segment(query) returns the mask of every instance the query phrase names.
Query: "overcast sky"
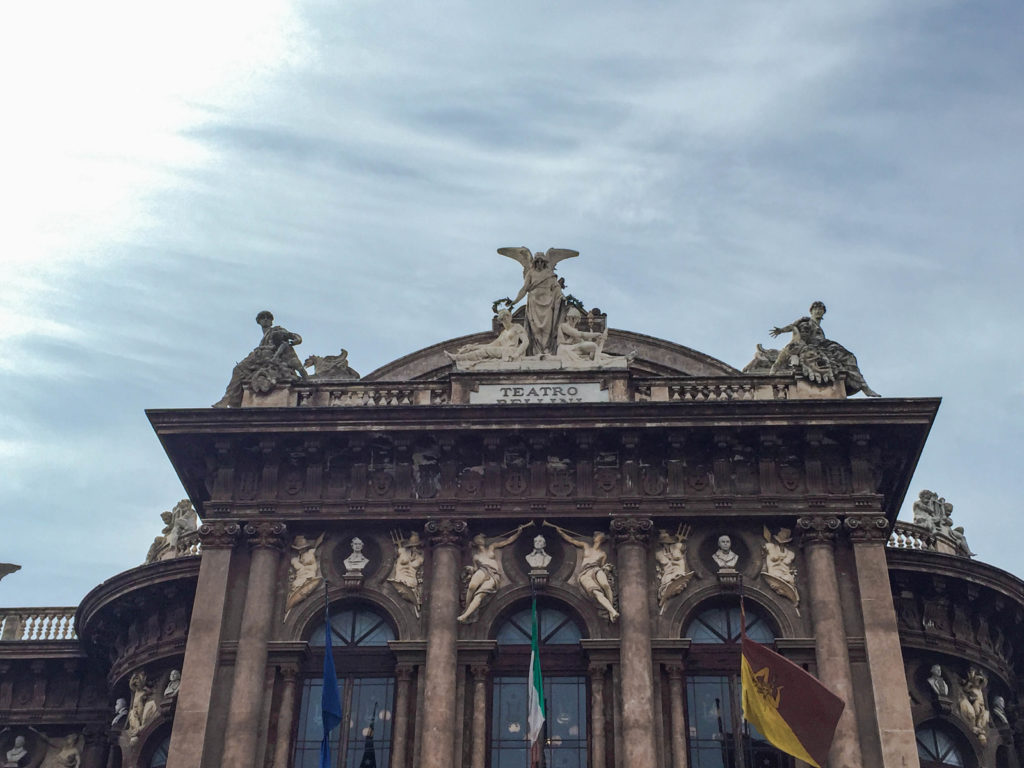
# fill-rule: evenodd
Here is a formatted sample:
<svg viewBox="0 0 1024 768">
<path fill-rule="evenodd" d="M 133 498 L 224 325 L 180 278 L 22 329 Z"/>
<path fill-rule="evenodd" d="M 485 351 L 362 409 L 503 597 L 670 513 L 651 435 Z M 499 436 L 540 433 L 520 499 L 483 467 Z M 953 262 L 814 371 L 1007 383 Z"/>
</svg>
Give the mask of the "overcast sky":
<svg viewBox="0 0 1024 768">
<path fill-rule="evenodd" d="M 583 254 L 560 268 L 572 293 L 607 312 L 612 326 L 670 339 L 742 368 L 770 327 L 797 319 L 815 298 L 827 303 L 826 333 L 856 353 L 870 386 L 887 396 L 942 396 L 943 403 L 904 507 L 925 486 L 947 497 L 979 558 L 1021 574 L 1024 531 L 1019 519 L 1024 380 L 1021 361 L 1024 207 L 1024 6 L 1017 0 L 861 0 L 855 3 L 719 2 L 406 3 L 227 0 L 48 2 L 6 4 L 0 19 L 0 72 L 6 114 L 0 127 L 0 319 L 6 338 L 0 362 L 0 560 L 24 565 L 0 584 L 0 605 L 74 605 L 97 583 L 140 562 L 182 489 L 144 415 L 145 407 L 204 407 L 220 398 L 232 368 L 259 339 L 253 316 L 264 307 L 305 339 L 299 354 L 334 354 L 344 345 L 361 373 L 436 341 L 489 328 L 491 300 L 519 289 L 519 266 L 495 253 L 499 246 L 567 247 Z"/>
</svg>

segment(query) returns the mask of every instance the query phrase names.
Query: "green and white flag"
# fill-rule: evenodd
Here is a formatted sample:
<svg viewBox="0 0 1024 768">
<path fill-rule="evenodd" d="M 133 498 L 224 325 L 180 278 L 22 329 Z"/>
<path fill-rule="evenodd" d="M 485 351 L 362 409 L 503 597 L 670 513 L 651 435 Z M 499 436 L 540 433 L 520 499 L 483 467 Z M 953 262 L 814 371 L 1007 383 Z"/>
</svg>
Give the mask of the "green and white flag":
<svg viewBox="0 0 1024 768">
<path fill-rule="evenodd" d="M 532 605 L 531 654 L 528 699 L 529 705 L 528 720 L 530 745 L 535 748 L 541 736 L 544 723 L 546 718 L 542 676 L 539 652 L 539 633 L 536 600 L 535 596 Z"/>
</svg>

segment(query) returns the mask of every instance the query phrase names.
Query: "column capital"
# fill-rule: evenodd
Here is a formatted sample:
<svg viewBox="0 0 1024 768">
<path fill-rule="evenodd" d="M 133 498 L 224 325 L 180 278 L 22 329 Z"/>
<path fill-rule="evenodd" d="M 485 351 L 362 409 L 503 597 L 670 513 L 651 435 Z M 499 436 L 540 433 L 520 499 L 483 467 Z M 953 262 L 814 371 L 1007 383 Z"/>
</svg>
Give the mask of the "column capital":
<svg viewBox="0 0 1024 768">
<path fill-rule="evenodd" d="M 671 681 L 681 680 L 683 675 L 684 667 L 682 663 L 671 663 L 665 664 L 665 668 Z"/>
<path fill-rule="evenodd" d="M 797 519 L 797 525 L 802 531 L 802 542 L 805 546 L 815 544 L 834 545 L 836 535 L 842 526 L 839 518 L 834 516 L 806 516 Z"/>
<path fill-rule="evenodd" d="M 412 679 L 414 672 L 414 667 L 409 664 L 398 663 L 395 668 L 395 677 L 400 682 L 408 682 Z"/>
<path fill-rule="evenodd" d="M 450 546 L 455 547 L 460 546 L 468 530 L 467 524 L 464 520 L 450 519 L 442 519 L 438 520 L 430 520 L 424 525 L 427 536 L 434 547 Z"/>
<path fill-rule="evenodd" d="M 280 665 L 279 669 L 282 679 L 287 683 L 294 683 L 297 679 L 299 675 L 299 667 L 297 664 L 289 663 Z"/>
<path fill-rule="evenodd" d="M 644 546 L 648 544 L 653 524 L 650 518 L 628 517 L 616 517 L 611 520 L 611 531 L 618 545 L 627 544 L 638 544 Z"/>
<path fill-rule="evenodd" d="M 588 673 L 591 679 L 603 680 L 607 670 L 608 664 L 603 662 L 591 662 L 588 666 Z"/>
<path fill-rule="evenodd" d="M 247 538 L 248 544 L 251 549 L 270 549 L 283 550 L 286 543 L 285 538 L 287 534 L 287 526 L 282 523 L 266 521 L 246 524 L 243 530 Z"/>
<path fill-rule="evenodd" d="M 487 678 L 490 673 L 490 669 L 489 665 L 480 663 L 470 665 L 470 671 L 475 683 L 478 684 L 482 684 L 486 682 Z"/>
<path fill-rule="evenodd" d="M 882 542 L 888 541 L 890 534 L 890 526 L 886 517 L 878 515 L 852 515 L 845 518 L 844 524 L 849 533 L 850 540 L 855 543 Z"/>
<path fill-rule="evenodd" d="M 232 522 L 213 521 L 202 524 L 198 530 L 201 545 L 204 550 L 211 549 L 232 549 L 237 543 L 241 533 L 241 528 L 239 524 Z"/>
</svg>

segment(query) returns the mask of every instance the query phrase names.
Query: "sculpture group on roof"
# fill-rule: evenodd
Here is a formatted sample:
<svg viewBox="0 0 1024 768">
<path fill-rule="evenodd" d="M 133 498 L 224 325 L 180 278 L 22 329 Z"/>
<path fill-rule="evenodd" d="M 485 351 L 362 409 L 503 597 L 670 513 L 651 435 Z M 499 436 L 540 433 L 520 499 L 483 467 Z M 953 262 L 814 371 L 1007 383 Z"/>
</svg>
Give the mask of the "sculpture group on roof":
<svg viewBox="0 0 1024 768">
<path fill-rule="evenodd" d="M 501 328 L 496 337 L 488 342 L 467 344 L 452 352 L 446 351 L 446 355 L 459 369 L 535 369 L 624 367 L 630 358 L 604 353 L 608 335 L 605 316 L 596 309 L 585 312 L 582 303 L 573 296 L 564 294 L 565 282 L 554 271 L 559 262 L 580 255 L 577 251 L 550 247 L 546 252 L 533 253 L 526 247 L 499 248 L 497 253 L 515 259 L 523 268 L 523 284 L 515 297 L 499 299 L 491 304 Z M 525 298 L 525 310 L 513 314 L 513 307 Z"/>
<path fill-rule="evenodd" d="M 770 334 L 773 338 L 791 332 L 791 337 L 781 350 L 768 349 L 758 344 L 754 359 L 742 370 L 746 373 L 791 374 L 796 372 L 814 384 L 827 385 L 834 383 L 841 375 L 845 377 L 845 386 L 847 397 L 861 392 L 870 397 L 880 397 L 878 393 L 869 387 L 860 369 L 855 355 L 837 342 L 827 338 L 821 327 L 821 321 L 826 311 L 825 303 L 816 300 L 809 309 L 809 314 L 785 326 L 772 328 Z"/>
<path fill-rule="evenodd" d="M 443 353 L 458 370 L 533 370 L 626 368 L 636 354 L 614 355 L 605 351 L 609 338 L 606 316 L 597 309 L 586 310 L 582 302 L 565 292 L 565 281 L 555 273 L 559 262 L 579 256 L 579 251 L 557 248 L 535 253 L 524 247 L 498 248 L 498 253 L 519 262 L 523 271 L 523 283 L 514 298 L 504 297 L 493 302 L 495 336 L 487 341 L 469 343 Z M 855 355 L 838 342 L 827 338 L 820 324 L 827 308 L 820 300 L 812 303 L 808 315 L 769 331 L 773 338 L 790 332 L 792 338 L 780 349 L 771 349 L 758 344 L 755 357 L 742 372 L 802 378 L 817 388 L 842 387 L 848 397 L 860 391 L 871 398 L 880 396 L 867 383 Z M 274 323 L 273 315 L 264 309 L 255 317 L 264 334 L 256 347 L 235 367 L 224 395 L 213 407 L 241 407 L 244 389 L 264 395 L 279 387 L 309 378 L 327 382 L 359 379 L 359 374 L 349 366 L 346 349 L 333 356 L 309 355 L 302 363 L 294 348 L 302 343 L 302 336 Z"/>
</svg>

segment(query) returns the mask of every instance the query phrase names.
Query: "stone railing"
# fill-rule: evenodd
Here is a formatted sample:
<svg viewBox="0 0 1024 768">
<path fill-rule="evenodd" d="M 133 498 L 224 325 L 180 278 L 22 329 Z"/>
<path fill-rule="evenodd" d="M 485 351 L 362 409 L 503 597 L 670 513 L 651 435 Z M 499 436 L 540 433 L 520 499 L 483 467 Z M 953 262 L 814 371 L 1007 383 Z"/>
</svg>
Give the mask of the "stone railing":
<svg viewBox="0 0 1024 768">
<path fill-rule="evenodd" d="M 926 550 L 936 551 L 936 537 L 926 529 L 915 524 L 897 520 L 895 523 L 887 545 L 892 548 Z"/>
<path fill-rule="evenodd" d="M 450 387 L 449 382 L 384 382 L 364 383 L 358 382 L 322 384 L 312 382 L 293 385 L 294 405 L 301 406 L 358 407 L 409 405 L 443 405 L 449 403 Z M 261 404 L 254 400 L 253 405 Z"/>
<path fill-rule="evenodd" d="M 921 526 L 911 523 L 897 520 L 886 546 L 892 548 L 931 551 L 960 556 L 969 557 L 970 553 L 957 546 L 957 542 L 945 535 L 933 533 Z"/>
<path fill-rule="evenodd" d="M 78 638 L 74 627 L 75 607 L 49 607 L 45 608 L 0 608 L 0 641 L 21 641 L 72 640 Z"/>
</svg>

